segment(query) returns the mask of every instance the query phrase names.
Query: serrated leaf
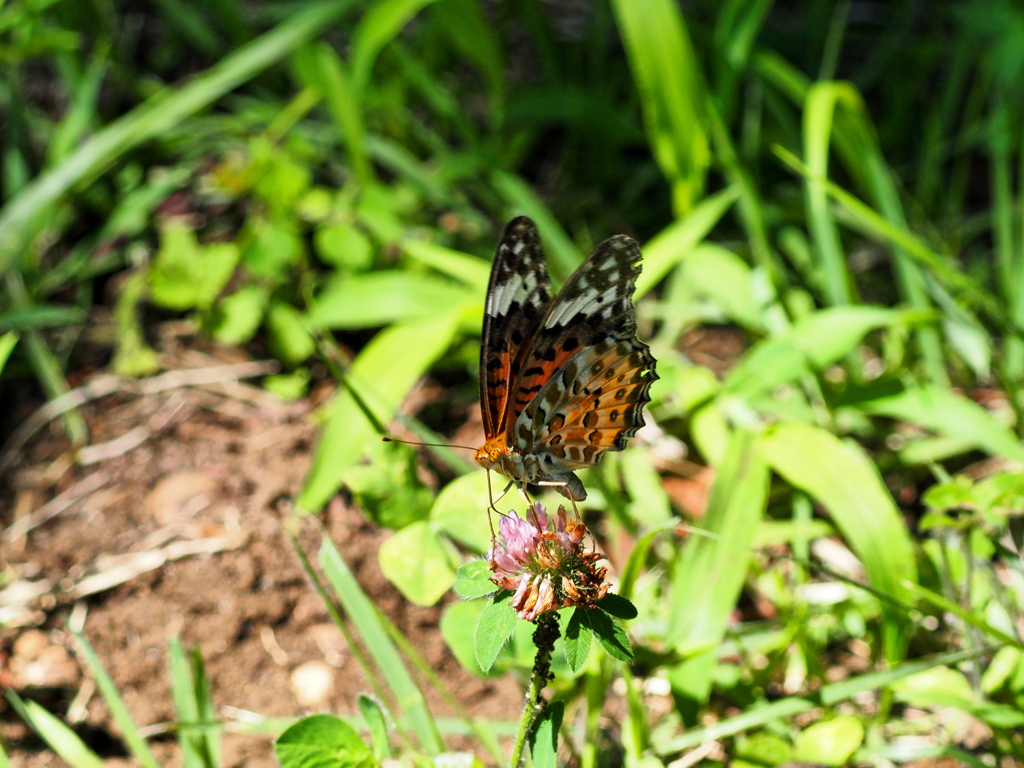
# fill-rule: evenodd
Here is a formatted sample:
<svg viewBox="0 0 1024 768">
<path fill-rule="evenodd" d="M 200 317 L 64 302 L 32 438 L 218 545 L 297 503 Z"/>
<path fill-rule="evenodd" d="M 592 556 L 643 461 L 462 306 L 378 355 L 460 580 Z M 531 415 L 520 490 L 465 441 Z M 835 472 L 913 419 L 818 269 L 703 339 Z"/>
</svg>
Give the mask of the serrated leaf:
<svg viewBox="0 0 1024 768">
<path fill-rule="evenodd" d="M 474 598 L 483 596 L 494 592 L 497 588 L 490 579 L 491 569 L 485 560 L 474 560 L 462 565 L 458 570 L 453 590 L 462 598 Z"/>
<path fill-rule="evenodd" d="M 557 768 L 557 741 L 564 714 L 564 704 L 560 700 L 547 705 L 535 723 L 529 740 L 533 765 L 534 768 Z"/>
<path fill-rule="evenodd" d="M 275 752 L 283 768 L 361 768 L 374 764 L 374 758 L 372 753 L 353 728 L 333 715 L 319 714 L 304 718 L 285 730 L 275 742 Z"/>
<path fill-rule="evenodd" d="M 625 620 L 630 620 L 634 619 L 638 616 L 638 612 L 635 606 L 627 599 L 620 595 L 612 593 L 608 593 L 596 603 L 599 608 L 614 617 Z"/>
<path fill-rule="evenodd" d="M 591 629 L 604 649 L 614 658 L 626 662 L 631 662 L 633 658 L 632 646 L 622 626 L 616 622 L 607 614 L 600 610 L 584 610 L 578 612 L 582 621 Z"/>
<path fill-rule="evenodd" d="M 476 660 L 482 671 L 487 672 L 491 667 L 501 649 L 515 630 L 518 618 L 508 601 L 510 594 L 506 589 L 493 597 L 480 614 L 477 622 L 474 640 Z"/>
<path fill-rule="evenodd" d="M 573 672 L 578 672 L 583 666 L 589 654 L 593 638 L 593 632 L 580 615 L 585 613 L 587 609 L 575 608 L 573 613 L 566 627 L 564 635 L 564 644 L 566 660 Z"/>
</svg>

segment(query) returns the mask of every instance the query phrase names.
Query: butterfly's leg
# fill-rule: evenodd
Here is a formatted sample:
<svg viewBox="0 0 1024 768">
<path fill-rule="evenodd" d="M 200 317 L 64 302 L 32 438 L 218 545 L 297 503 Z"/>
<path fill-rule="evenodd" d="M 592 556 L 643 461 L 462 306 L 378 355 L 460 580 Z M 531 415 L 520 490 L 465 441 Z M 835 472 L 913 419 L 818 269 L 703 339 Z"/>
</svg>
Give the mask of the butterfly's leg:
<svg viewBox="0 0 1024 768">
<path fill-rule="evenodd" d="M 564 488 L 570 485 L 570 483 L 566 481 L 537 481 L 535 484 L 539 486 Z M 569 499 L 577 519 L 582 519 L 575 499 L 570 494 Z"/>
</svg>

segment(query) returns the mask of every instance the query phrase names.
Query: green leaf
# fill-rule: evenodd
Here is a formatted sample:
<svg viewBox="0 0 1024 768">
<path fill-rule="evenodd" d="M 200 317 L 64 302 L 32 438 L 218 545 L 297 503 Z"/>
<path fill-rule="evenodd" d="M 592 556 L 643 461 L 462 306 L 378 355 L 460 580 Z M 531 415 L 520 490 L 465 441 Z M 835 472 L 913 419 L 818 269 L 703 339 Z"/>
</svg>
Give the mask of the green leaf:
<svg viewBox="0 0 1024 768">
<path fill-rule="evenodd" d="M 725 456 L 717 468 L 706 511 L 699 525 L 708 534 L 691 536 L 676 561 L 672 579 L 672 605 L 668 642 L 678 650 L 693 657 L 677 667 L 678 677 L 673 683 L 676 694 L 697 702 L 705 701 L 711 689 L 713 671 L 717 663 L 717 651 L 745 581 L 750 560 L 752 542 L 765 511 L 769 482 L 767 465 L 755 449 L 753 436 L 744 430 L 734 430 L 731 435 Z"/>
<path fill-rule="evenodd" d="M 265 390 L 286 402 L 292 402 L 301 398 L 307 394 L 310 377 L 310 372 L 308 368 L 299 368 L 291 372 L 266 376 L 262 382 Z"/>
<path fill-rule="evenodd" d="M 492 572 L 488 563 L 483 559 L 466 562 L 458 569 L 454 586 L 454 590 L 460 597 L 467 598 L 481 597 L 495 592 L 497 588 L 490 578 Z"/>
<path fill-rule="evenodd" d="M 429 488 L 424 487 L 417 474 L 418 457 L 414 448 L 400 443 L 375 441 L 370 446 L 367 452 L 367 462 L 349 468 L 342 473 L 343 481 L 365 513 L 380 525 L 396 531 L 416 521 L 427 520 L 433 493 Z"/>
<path fill-rule="evenodd" d="M 921 313 L 873 307 L 843 306 L 816 312 L 802 318 L 786 333 L 766 339 L 754 346 L 730 371 L 724 383 L 724 392 L 749 395 L 774 389 L 780 384 L 791 381 L 812 370 L 821 370 L 848 355 L 868 332 L 877 328 L 908 323 Z"/>
<path fill-rule="evenodd" d="M 205 324 L 208 331 L 218 343 L 234 346 L 242 344 L 252 339 L 261 323 L 268 304 L 268 298 L 264 290 L 254 285 L 246 285 L 221 300 L 214 306 Z"/>
<path fill-rule="evenodd" d="M 478 618 L 474 639 L 475 643 L 475 656 L 477 664 L 485 673 L 489 671 L 501 649 L 512 635 L 519 620 L 509 601 L 510 594 L 507 590 L 503 590 L 493 597 L 485 606 Z"/>
<path fill-rule="evenodd" d="M 973 483 L 970 478 L 960 475 L 948 482 L 939 483 L 926 490 L 922 497 L 922 501 L 929 509 L 944 512 L 964 508 L 972 509 L 976 508 L 977 504 L 972 487 Z"/>
<path fill-rule="evenodd" d="M 298 162 L 288 154 L 275 148 L 269 155 L 264 169 L 253 190 L 256 196 L 265 201 L 269 210 L 275 219 L 280 216 L 290 218 L 299 200 L 312 183 L 312 171 L 306 164 Z"/>
<path fill-rule="evenodd" d="M 477 663 L 475 633 L 480 614 L 490 602 L 481 600 L 469 600 L 450 603 L 445 609 L 440 620 L 441 632 L 448 646 L 463 667 L 478 676 L 489 677 L 503 674 L 504 670 L 497 668 L 484 672 Z"/>
<path fill-rule="evenodd" d="M 308 85 L 316 89 L 327 104 L 339 138 L 348 156 L 348 161 L 354 173 L 355 178 L 364 190 L 374 184 L 375 178 L 367 153 L 367 137 L 363 117 L 363 105 L 359 93 L 353 85 L 350 73 L 336 51 L 329 44 L 320 42 L 309 46 L 301 50 L 296 58 L 300 72 Z"/>
<path fill-rule="evenodd" d="M 636 607 L 627 599 L 619 594 L 609 593 L 597 602 L 597 607 L 614 617 L 625 620 L 631 620 L 637 618 L 638 614 Z"/>
<path fill-rule="evenodd" d="M 19 335 L 13 332 L 7 332 L 0 339 L 0 374 L 4 368 L 19 339 Z"/>
<path fill-rule="evenodd" d="M 397 270 L 388 270 L 359 275 L 343 273 L 336 275 L 317 296 L 311 312 L 311 321 L 317 328 L 336 329 L 370 328 L 423 317 L 434 317 L 468 302 L 479 302 L 481 297 L 471 296 L 465 288 L 429 274 L 418 274 Z"/>
<path fill-rule="evenodd" d="M 622 626 L 603 611 L 596 609 L 576 611 L 573 616 L 579 615 L 582 623 L 592 631 L 608 654 L 614 658 L 627 663 L 633 660 L 632 646 Z"/>
<path fill-rule="evenodd" d="M 648 142 L 659 166 L 672 188 L 673 206 L 677 218 L 687 215 L 702 194 L 711 156 L 705 131 L 705 92 L 698 63 L 691 45 L 682 11 L 672 0 L 614 0 L 612 4 L 635 83 L 640 96 Z"/>
<path fill-rule="evenodd" d="M 576 607 L 573 612 L 564 632 L 564 642 L 565 656 L 571 670 L 576 673 L 583 667 L 589 654 L 593 638 L 593 632 L 582 616 L 587 610 Z"/>
<path fill-rule="evenodd" d="M 636 297 L 641 297 L 658 283 L 677 265 L 693 251 L 719 222 L 725 213 L 739 197 L 740 191 L 737 186 L 731 186 L 704 199 L 684 218 L 673 223 L 649 241 L 643 248 L 643 270 L 636 282 Z"/>
<path fill-rule="evenodd" d="M 450 345 L 458 323 L 458 315 L 451 312 L 427 321 L 392 326 L 378 334 L 362 350 L 345 374 L 349 387 L 357 387 L 362 400 L 382 423 L 390 420 L 392 413 L 413 384 Z M 341 473 L 359 460 L 368 441 L 380 438 L 374 425 L 365 416 L 350 391 L 343 391 L 333 404 L 316 451 L 311 471 L 297 505 L 304 510 L 320 509 L 341 484 Z"/>
<path fill-rule="evenodd" d="M 917 570 L 912 543 L 900 513 L 877 471 L 860 449 L 844 443 L 823 429 L 806 424 L 789 423 L 770 428 L 759 437 L 760 453 L 786 481 L 809 494 L 825 506 L 844 537 L 861 560 L 873 589 L 901 601 L 912 601 L 912 595 L 903 588 L 903 581 L 917 584 Z M 882 601 L 881 609 L 886 619 L 884 625 L 886 658 L 894 662 L 903 655 L 911 622 L 904 608 Z"/>
<path fill-rule="evenodd" d="M 1024 449 L 1012 431 L 1001 423 L 983 407 L 961 395 L 939 386 L 924 384 L 916 387 L 911 387 L 896 395 L 875 399 L 862 403 L 861 407 L 869 413 L 886 416 L 914 423 L 941 434 L 962 439 L 994 456 L 999 456 L 1018 461 L 1024 461 Z"/>
<path fill-rule="evenodd" d="M 292 283 L 294 270 L 302 259 L 304 246 L 292 223 L 285 223 L 276 220 L 250 219 L 248 233 L 250 238 L 244 257 L 245 264 L 255 274 L 266 279 L 275 286 Z"/>
<path fill-rule="evenodd" d="M 444 487 L 438 495 L 430 512 L 430 519 L 432 524 L 471 550 L 481 554 L 485 552 L 490 545 L 491 537 L 488 512 L 486 508 L 487 492 L 487 471 L 476 471 L 459 477 Z"/>
<path fill-rule="evenodd" d="M 331 266 L 348 268 L 354 270 L 366 270 L 373 264 L 373 247 L 369 239 L 352 222 L 326 222 L 317 227 L 314 234 L 314 242 L 317 254 L 323 262 Z"/>
<path fill-rule="evenodd" d="M 151 297 L 156 304 L 170 309 L 183 310 L 209 307 L 227 284 L 239 260 L 238 247 L 233 243 L 217 243 L 200 246 L 190 228 L 178 223 L 170 223 L 161 231 L 161 243 L 150 270 L 149 279 Z"/>
<path fill-rule="evenodd" d="M 788 742 L 776 735 L 762 731 L 755 733 L 748 738 L 740 741 L 730 768 L 764 768 L 768 766 L 781 766 L 789 762 L 792 756 L 792 747 Z"/>
<path fill-rule="evenodd" d="M 407 239 L 400 241 L 399 246 L 405 254 L 416 261 L 468 286 L 471 296 L 479 297 L 484 295 L 488 286 L 490 267 L 487 262 L 477 257 L 428 242 L 418 240 Z"/>
<path fill-rule="evenodd" d="M 420 10 L 435 0 L 380 0 L 369 6 L 367 11 L 360 20 L 352 34 L 350 61 L 353 87 L 356 93 L 361 93 L 366 87 L 369 81 L 370 72 L 380 50 L 397 35 Z"/>
<path fill-rule="evenodd" d="M 793 696 L 749 706 L 740 714 L 720 720 L 710 725 L 692 728 L 681 736 L 660 741 L 654 748 L 658 755 L 673 755 L 708 742 L 755 729 L 783 718 L 791 717 L 823 707 L 830 707 L 853 698 L 859 693 L 876 690 L 891 685 L 896 681 L 937 666 L 952 665 L 989 654 L 990 647 L 944 655 L 936 658 L 905 663 L 886 670 L 853 676 L 839 682 L 825 685 L 813 696 L 807 697 Z"/>
<path fill-rule="evenodd" d="M 283 302 L 276 302 L 269 309 L 265 321 L 268 348 L 274 356 L 283 362 L 286 366 L 293 367 L 305 362 L 316 350 L 315 342 L 307 329 L 303 316 L 292 306 Z"/>
<path fill-rule="evenodd" d="M 546 705 L 543 711 L 534 724 L 529 738 L 533 768 L 556 768 L 559 764 L 557 757 L 558 737 L 564 714 L 564 702 L 556 701 Z"/>
<path fill-rule="evenodd" d="M 56 754 L 70 765 L 83 768 L 102 768 L 105 764 L 103 760 L 85 744 L 79 736 L 65 723 L 34 701 L 23 702 L 13 690 L 6 690 L 5 695 L 23 719 Z"/>
<path fill-rule="evenodd" d="M 331 190 L 323 187 L 315 186 L 305 192 L 295 207 L 297 215 L 306 221 L 315 222 L 321 222 L 327 219 L 334 207 L 334 195 Z"/>
<path fill-rule="evenodd" d="M 432 754 L 443 751 L 444 745 L 422 693 L 406 667 L 389 634 L 378 608 L 366 594 L 332 542 L 324 537 L 319 552 L 319 561 L 323 571 L 352 624 L 361 636 L 376 667 L 376 674 L 387 685 L 400 708 L 395 714 L 401 727 L 409 729 L 423 748 Z"/>
<path fill-rule="evenodd" d="M 40 212 L 49 210 L 72 188 L 85 184 L 138 145 L 164 135 L 188 117 L 201 111 L 221 97 L 291 53 L 297 47 L 330 26 L 353 2 L 329 0 L 311 5 L 289 17 L 271 31 L 236 50 L 183 86 L 159 91 L 138 107 L 95 133 L 59 164 L 41 174 L 6 203 L 0 214 L 0 274 L 6 273 L 11 261 L 26 245 L 34 230 L 31 224 Z"/>
<path fill-rule="evenodd" d="M 358 705 L 360 712 L 367 724 L 370 734 L 374 757 L 378 763 L 390 758 L 391 754 L 388 739 L 388 722 L 383 708 L 379 702 L 365 694 L 359 694 L 358 699 Z"/>
<path fill-rule="evenodd" d="M 800 762 L 832 766 L 840 766 L 847 765 L 850 758 L 863 742 L 865 733 L 862 723 L 852 716 L 840 716 L 829 720 L 813 724 L 800 732 L 796 738 L 793 755 L 793 759 Z"/>
<path fill-rule="evenodd" d="M 379 564 L 384 575 L 414 604 L 424 606 L 434 605 L 455 582 L 457 554 L 452 545 L 442 538 L 425 522 L 416 522 L 400 530 L 384 542 L 379 551 Z"/>
<path fill-rule="evenodd" d="M 158 764 L 149 748 L 148 743 L 133 719 L 121 694 L 100 661 L 94 650 L 83 634 L 74 631 L 73 635 L 79 650 L 78 657 L 84 661 L 96 684 L 121 734 L 122 739 L 137 763 L 146 768 L 158 768 Z"/>
<path fill-rule="evenodd" d="M 335 715 L 317 714 L 302 719 L 284 731 L 274 743 L 275 753 L 283 768 L 365 768 L 374 764 L 375 760 L 373 754 L 354 729 Z"/>
</svg>

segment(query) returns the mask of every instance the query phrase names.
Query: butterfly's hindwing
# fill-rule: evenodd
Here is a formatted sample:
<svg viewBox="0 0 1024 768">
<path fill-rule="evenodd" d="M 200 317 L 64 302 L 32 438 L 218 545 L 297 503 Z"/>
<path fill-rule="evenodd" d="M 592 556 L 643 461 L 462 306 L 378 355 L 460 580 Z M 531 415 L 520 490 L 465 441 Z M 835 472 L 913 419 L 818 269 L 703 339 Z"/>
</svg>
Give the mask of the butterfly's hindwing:
<svg viewBox="0 0 1024 768">
<path fill-rule="evenodd" d="M 511 221 L 506 227 L 498 246 L 492 268 L 487 296 L 481 348 L 480 397 L 485 435 L 489 439 L 506 430 L 509 394 L 524 365 L 524 358 L 541 325 L 550 301 L 550 284 L 546 262 L 536 227 L 529 218 L 520 217 Z"/>
<path fill-rule="evenodd" d="M 533 452 L 549 453 L 558 460 L 553 465 L 574 469 L 596 464 L 603 451 L 625 449 L 627 439 L 644 425 L 643 406 L 650 401 L 649 388 L 657 377 L 654 371 L 655 362 L 646 345 L 634 338 L 607 342 L 585 349 L 557 376 L 545 386 L 524 414 L 534 438 Z"/>
</svg>

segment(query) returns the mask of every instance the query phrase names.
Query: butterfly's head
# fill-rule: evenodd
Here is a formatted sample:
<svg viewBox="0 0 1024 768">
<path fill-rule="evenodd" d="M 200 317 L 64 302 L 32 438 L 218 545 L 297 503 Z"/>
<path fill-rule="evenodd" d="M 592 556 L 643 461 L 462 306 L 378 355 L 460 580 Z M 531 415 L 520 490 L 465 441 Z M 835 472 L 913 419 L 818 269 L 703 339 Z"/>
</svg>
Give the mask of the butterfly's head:
<svg viewBox="0 0 1024 768">
<path fill-rule="evenodd" d="M 495 439 L 488 441 L 476 451 L 475 456 L 476 461 L 484 467 L 488 469 L 499 469 L 502 462 L 502 457 L 504 452 Z"/>
</svg>

